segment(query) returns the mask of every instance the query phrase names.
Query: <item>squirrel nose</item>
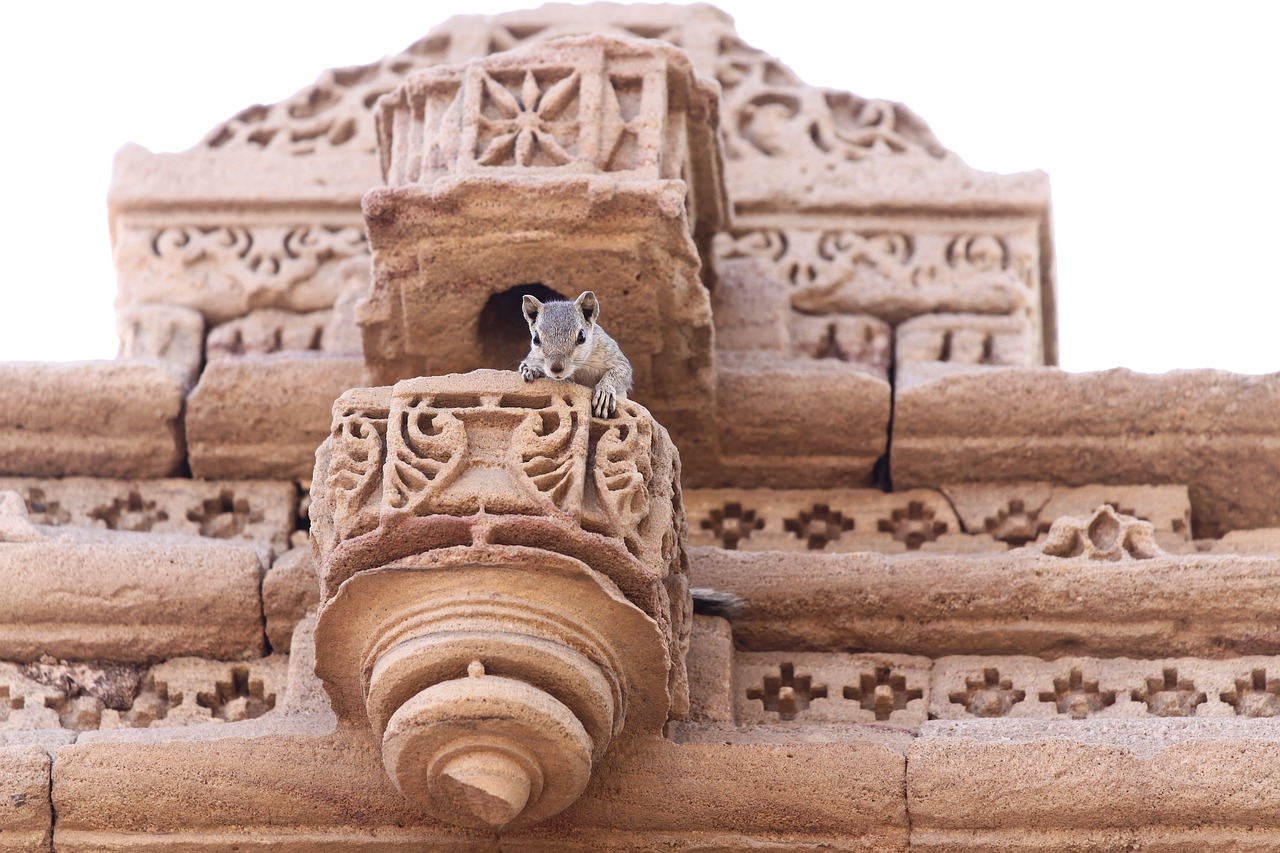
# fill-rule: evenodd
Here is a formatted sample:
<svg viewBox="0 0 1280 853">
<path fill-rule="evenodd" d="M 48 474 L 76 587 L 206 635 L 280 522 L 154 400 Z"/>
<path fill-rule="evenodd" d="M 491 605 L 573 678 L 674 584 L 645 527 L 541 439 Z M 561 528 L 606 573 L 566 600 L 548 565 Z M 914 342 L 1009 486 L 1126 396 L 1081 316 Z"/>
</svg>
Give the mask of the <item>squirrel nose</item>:
<svg viewBox="0 0 1280 853">
<path fill-rule="evenodd" d="M 549 370 L 553 375 L 563 372 L 564 368 L 563 362 L 559 361 L 552 361 L 549 365 Z"/>
</svg>

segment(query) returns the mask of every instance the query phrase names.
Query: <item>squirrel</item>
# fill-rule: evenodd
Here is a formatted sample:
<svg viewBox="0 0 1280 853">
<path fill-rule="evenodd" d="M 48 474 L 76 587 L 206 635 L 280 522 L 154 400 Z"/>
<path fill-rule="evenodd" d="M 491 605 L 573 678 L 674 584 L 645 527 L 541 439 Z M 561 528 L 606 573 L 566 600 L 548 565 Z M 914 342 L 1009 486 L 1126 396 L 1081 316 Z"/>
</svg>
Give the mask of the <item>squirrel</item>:
<svg viewBox="0 0 1280 853">
<path fill-rule="evenodd" d="M 598 325 L 599 303 L 593 291 L 585 291 L 574 301 L 549 301 L 544 303 L 530 294 L 523 297 L 522 309 L 532 335 L 530 354 L 520 363 L 519 372 L 526 382 L 544 376 L 560 381 L 571 380 L 593 389 L 592 410 L 596 417 L 613 417 L 619 401 L 626 400 L 632 383 L 632 367 L 616 341 Z"/>
<path fill-rule="evenodd" d="M 545 376 L 561 381 L 572 380 L 593 389 L 592 410 L 596 417 L 613 417 L 617 403 L 626 399 L 632 382 L 632 368 L 616 341 L 598 325 L 599 303 L 593 291 L 585 291 L 574 301 L 549 301 L 545 303 L 530 295 L 523 296 L 522 309 L 531 331 L 532 341 L 531 351 L 518 367 L 521 375 L 527 382 Z M 745 601 L 735 594 L 707 588 L 692 588 L 690 592 L 695 613 L 727 617 L 736 615 L 744 608 Z"/>
</svg>

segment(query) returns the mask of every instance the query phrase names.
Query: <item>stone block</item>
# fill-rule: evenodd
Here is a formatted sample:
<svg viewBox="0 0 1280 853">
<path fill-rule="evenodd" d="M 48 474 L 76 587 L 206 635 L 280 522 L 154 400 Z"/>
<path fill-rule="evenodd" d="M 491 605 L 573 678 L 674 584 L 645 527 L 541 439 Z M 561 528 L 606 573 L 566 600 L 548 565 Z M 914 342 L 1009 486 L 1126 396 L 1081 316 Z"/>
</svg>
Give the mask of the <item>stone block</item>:
<svg viewBox="0 0 1280 853">
<path fill-rule="evenodd" d="M 926 314 L 904 321 L 896 328 L 894 341 L 895 363 L 900 366 L 910 363 L 931 363 L 935 369 L 942 364 L 955 371 L 983 366 L 1024 366 L 1042 363 L 1043 353 L 1033 347 L 1035 327 L 1025 315 L 939 314 Z"/>
<path fill-rule="evenodd" d="M 1161 851 L 1260 851 L 1274 848 L 1280 837 L 1280 796 L 1270 781 L 1280 763 L 1280 735 L 1270 720 L 1229 719 L 997 720 L 937 721 L 926 723 L 910 748 L 907 781 L 908 804 L 912 822 L 912 848 L 937 853 L 1001 850 L 1072 853 L 1134 849 Z"/>
<path fill-rule="evenodd" d="M 118 304 L 122 306 L 152 303 L 182 306 L 196 310 L 213 326 L 263 308 L 305 312 L 331 308 L 348 280 L 368 281 L 369 247 L 354 208 L 335 214 L 330 206 L 297 211 L 298 189 L 290 186 L 294 211 L 263 210 L 260 194 L 255 205 L 238 198 L 234 201 L 250 210 L 245 216 L 230 219 L 217 202 L 232 203 L 235 180 L 226 180 L 227 159 L 216 165 L 194 151 L 181 155 L 141 155 L 123 150 L 116 160 L 116 184 L 131 179 L 135 185 L 123 192 L 112 191 L 114 257 L 118 276 Z M 178 212 L 164 202 L 175 193 L 172 185 L 146 193 L 151 181 L 168 179 L 171 183 L 182 165 L 212 167 L 212 173 L 224 173 L 223 183 L 201 188 L 199 182 L 185 181 L 194 198 L 181 199 Z M 253 169 L 260 178 L 266 169 Z"/>
<path fill-rule="evenodd" d="M 56 849 L 86 853 L 109 843 L 115 849 L 154 848 L 159 835 L 169 850 L 213 851 L 235 844 L 300 850 L 369 848 L 442 850 L 451 853 L 496 853 L 494 835 L 436 822 L 393 790 L 366 733 L 357 730 L 325 728 L 305 717 L 188 730 L 179 738 L 171 731 L 100 732 L 57 750 L 53 771 L 54 804 L 58 815 Z M 722 849 L 773 849 L 883 853 L 906 850 L 908 830 L 903 783 L 909 734 L 833 727 L 749 730 L 706 726 L 706 736 L 677 743 L 654 737 L 630 744 L 602 767 L 599 777 L 567 811 L 533 828 L 502 832 L 502 848 L 520 850 L 704 851 L 709 837 Z"/>
<path fill-rule="evenodd" d="M 360 385 L 364 365 L 359 358 L 345 356 L 282 354 L 219 360 L 209 364 L 189 400 L 186 424 L 192 474 L 204 479 L 302 479 L 310 477 L 315 463 L 315 451 L 328 433 L 333 401 L 347 389 Z"/>
<path fill-rule="evenodd" d="M 897 376 L 891 469 L 895 486 L 909 488 L 978 481 L 1042 480 L 1065 486 L 1147 484 L 1185 484 L 1189 490 L 1195 538 L 1216 538 L 1230 530 L 1280 526 L 1280 446 L 1275 439 L 1275 425 L 1280 419 L 1280 375 L 1243 376 L 1215 370 L 1178 371 L 1151 376 L 1122 369 L 1078 375 L 1050 368 L 1010 368 L 936 378 L 914 376 L 909 365 Z"/>
<path fill-rule="evenodd" d="M 151 304 L 124 304 L 116 311 L 117 329 L 120 342 L 118 359 L 159 359 L 173 363 L 184 372 L 188 387 L 195 386 L 204 360 L 204 320 L 199 312 L 183 305 Z"/>
<path fill-rule="evenodd" d="M 795 355 L 818 359 L 832 359 L 853 365 L 876 377 L 888 380 L 888 369 L 891 358 L 891 328 L 887 323 L 874 317 L 861 315 L 819 314 L 792 314 L 790 318 L 791 349 Z"/>
<path fill-rule="evenodd" d="M 151 478 L 172 476 L 181 469 L 185 453 L 181 421 L 185 391 L 183 370 L 158 360 L 60 363 L 0 363 L 0 474 L 47 477 L 78 475 Z"/>
<path fill-rule="evenodd" d="M 1119 513 L 1150 522 L 1158 536 L 1187 540 L 1191 537 L 1191 507 L 1186 487 L 1181 485 L 1150 486 L 1128 485 L 1067 487 L 1047 482 L 1023 482 L 1006 483 L 966 483 L 942 486 L 941 490 L 955 509 L 966 530 L 985 533 L 1014 547 L 1042 540 L 1054 521 L 1062 517 L 1088 515 L 1101 505 L 1110 505 Z"/>
<path fill-rule="evenodd" d="M 934 661 L 930 719 L 1014 718 L 1079 720 L 1190 717 L 1201 719 L 1230 717 L 1265 718 L 1280 716 L 1280 658 L 1255 656 L 1216 660 L 1185 658 L 1146 660 L 1067 657 L 1050 660 L 1024 656 L 986 657 L 953 656 Z"/>
<path fill-rule="evenodd" d="M 267 637 L 274 651 L 285 653 L 290 651 L 292 634 L 299 620 L 319 606 L 320 594 L 314 556 L 309 545 L 289 550 L 274 561 L 263 579 L 263 602 Z"/>
<path fill-rule="evenodd" d="M 927 490 L 887 493 L 872 489 L 690 489 L 684 492 L 691 545 L 750 551 L 815 551 L 838 552 L 873 551 L 894 553 L 917 550 L 947 534 L 959 534 L 963 528 L 946 498 L 939 492 Z"/>
<path fill-rule="evenodd" d="M 742 652 L 735 657 L 737 690 L 734 697 L 738 724 L 755 725 L 778 723 L 862 723 L 885 722 L 916 729 L 927 719 L 930 706 L 930 659 L 901 655 L 857 655 L 811 652 Z"/>
<path fill-rule="evenodd" d="M 53 815 L 50 787 L 51 756 L 43 745 L 9 745 L 0 743 L 0 853 L 44 853 L 52 848 Z"/>
<path fill-rule="evenodd" d="M 174 537 L 116 534 L 108 541 L 102 535 L 64 531 L 40 541 L 0 544 L 0 572 L 6 579 L 7 594 L 0 598 L 0 644 L 9 660 L 32 661 L 45 655 L 68 660 L 100 659 L 123 662 L 143 662 L 188 655 L 235 659 L 260 656 L 263 647 L 259 557 L 252 547 Z"/>
<path fill-rule="evenodd" d="M 722 350 L 717 353 L 717 418 L 720 425 L 720 471 L 688 483 L 690 487 L 725 485 L 783 488 L 871 485 L 876 461 L 886 453 L 891 391 L 888 383 L 844 363 L 827 359 L 801 359 L 778 353 Z"/>
<path fill-rule="evenodd" d="M 789 296 L 756 260 L 744 257 L 719 260 L 716 265 L 717 285 L 711 296 L 717 348 L 727 350 L 749 350 L 758 349 L 785 352 L 791 349 L 791 334 L 789 326 L 791 313 Z"/>
<path fill-rule="evenodd" d="M 38 525 L 82 527 L 103 530 L 199 536 L 215 539 L 263 543 L 281 551 L 287 548 L 290 536 L 294 532 L 297 492 L 293 482 L 251 481 L 214 482 L 186 479 L 120 480 L 92 477 L 71 477 L 56 479 L 0 477 L 0 492 L 13 491 L 20 495 L 32 521 Z"/>
<path fill-rule="evenodd" d="M 254 310 L 245 315 L 219 324 L 210 329 L 205 347 L 207 360 L 212 361 L 224 358 L 245 355 L 263 355 L 279 352 L 313 352 L 325 350 L 323 339 L 333 311 L 324 309 L 308 312 L 297 312 L 268 308 Z"/>
<path fill-rule="evenodd" d="M 716 722 L 732 723 L 734 719 L 734 705 L 733 668 L 734 654 L 731 628 L 724 618 L 698 615 L 693 618 L 687 662 L 689 673 L 690 709 L 688 719 L 693 723 Z"/>
<path fill-rule="evenodd" d="M 800 649 L 838 652 L 851 647 L 939 657 L 950 654 L 1009 654 L 1165 657 L 1280 654 L 1280 560 L 1269 557 L 1170 555 L 1115 560 L 1053 557 L 1027 548 L 987 555 L 746 552 L 694 547 L 690 552 L 692 585 L 734 592 L 745 599 L 745 607 L 732 619 L 735 643 L 742 650 Z"/>
</svg>

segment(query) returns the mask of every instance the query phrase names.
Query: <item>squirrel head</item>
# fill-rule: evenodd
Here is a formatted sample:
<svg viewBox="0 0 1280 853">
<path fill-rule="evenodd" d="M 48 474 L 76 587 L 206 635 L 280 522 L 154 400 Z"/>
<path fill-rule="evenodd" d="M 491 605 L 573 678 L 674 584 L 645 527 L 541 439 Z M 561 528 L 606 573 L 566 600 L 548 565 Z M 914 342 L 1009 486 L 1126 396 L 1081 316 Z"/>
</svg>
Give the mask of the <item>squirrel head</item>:
<svg viewBox="0 0 1280 853">
<path fill-rule="evenodd" d="M 582 365 L 590 352 L 599 312 L 599 303 L 593 291 L 585 291 L 574 301 L 551 301 L 544 303 L 530 295 L 523 296 L 522 309 L 531 331 L 533 352 L 541 355 L 545 363 L 545 373 L 553 379 L 569 380 L 576 369 Z"/>
</svg>

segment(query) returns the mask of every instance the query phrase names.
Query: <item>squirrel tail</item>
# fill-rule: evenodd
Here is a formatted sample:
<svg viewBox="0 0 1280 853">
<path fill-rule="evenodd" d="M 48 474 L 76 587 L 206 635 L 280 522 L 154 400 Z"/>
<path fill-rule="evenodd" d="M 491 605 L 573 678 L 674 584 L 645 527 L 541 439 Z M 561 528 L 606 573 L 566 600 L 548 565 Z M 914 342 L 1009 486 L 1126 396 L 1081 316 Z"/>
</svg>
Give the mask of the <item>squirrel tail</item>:
<svg viewBox="0 0 1280 853">
<path fill-rule="evenodd" d="M 735 593 L 708 588 L 699 588 L 695 587 L 690 590 L 693 600 L 694 614 L 731 618 L 739 614 L 746 604 L 745 599 Z"/>
</svg>

